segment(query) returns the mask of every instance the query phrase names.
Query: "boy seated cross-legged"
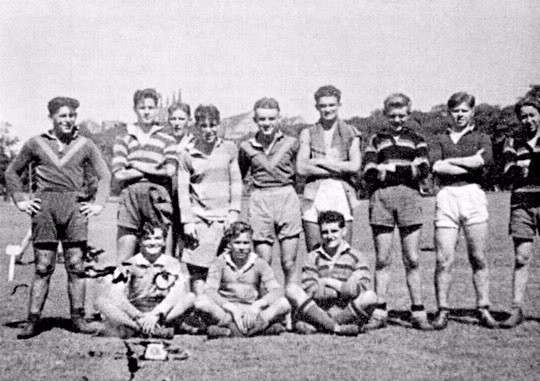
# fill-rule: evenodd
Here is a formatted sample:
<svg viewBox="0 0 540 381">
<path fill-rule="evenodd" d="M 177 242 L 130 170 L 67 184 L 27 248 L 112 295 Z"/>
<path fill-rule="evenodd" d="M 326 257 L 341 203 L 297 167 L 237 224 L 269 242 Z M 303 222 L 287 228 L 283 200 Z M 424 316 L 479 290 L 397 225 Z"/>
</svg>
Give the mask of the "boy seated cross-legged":
<svg viewBox="0 0 540 381">
<path fill-rule="evenodd" d="M 344 239 L 347 233 L 344 215 L 336 211 L 324 211 L 319 214 L 318 221 L 322 241 L 322 245 L 308 254 L 306 261 L 302 270 L 302 288 L 298 285 L 288 285 L 286 295 L 295 309 L 295 327 L 298 332 L 307 334 L 319 331 L 332 333 L 340 335 L 356 335 L 360 332 L 362 324 L 368 321 L 377 301 L 377 297 L 372 288 L 372 283 L 370 269 L 363 255 L 358 251 L 352 248 Z"/>
<path fill-rule="evenodd" d="M 139 334 L 164 338 L 170 338 L 174 332 L 172 324 L 193 306 L 195 295 L 187 291 L 187 282 L 182 273 L 179 261 L 171 256 L 164 254 L 167 227 L 148 223 L 143 228 L 142 235 L 140 239 L 141 252 L 123 262 L 116 272 L 114 278 L 106 288 L 105 292 L 96 300 L 96 307 L 105 318 L 106 332 L 114 336 L 129 337 Z"/>
<path fill-rule="evenodd" d="M 224 337 L 239 337 L 252 336 L 263 333 L 270 334 L 279 334 L 286 329 L 279 323 L 290 310 L 290 306 L 268 263 L 253 252 L 252 229 L 247 223 L 239 221 L 233 223 L 225 232 L 229 250 L 217 258 L 211 265 L 203 294 L 198 296 L 195 302 L 195 308 L 201 312 L 208 326 L 208 334 L 209 338 Z"/>
</svg>

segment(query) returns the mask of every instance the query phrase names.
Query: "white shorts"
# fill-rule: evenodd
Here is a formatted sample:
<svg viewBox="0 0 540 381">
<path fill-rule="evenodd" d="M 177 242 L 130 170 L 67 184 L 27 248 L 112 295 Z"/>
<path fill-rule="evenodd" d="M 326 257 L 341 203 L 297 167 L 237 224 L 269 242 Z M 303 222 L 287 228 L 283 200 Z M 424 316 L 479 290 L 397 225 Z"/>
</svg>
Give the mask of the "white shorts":
<svg viewBox="0 0 540 381">
<path fill-rule="evenodd" d="M 460 186 L 446 186 L 442 188 L 436 196 L 435 222 L 435 227 L 450 228 L 454 228 L 488 222 L 488 216 L 487 199 L 485 193 L 478 184 L 468 184 Z"/>
<path fill-rule="evenodd" d="M 332 179 L 325 179 L 320 185 L 314 200 L 304 200 L 306 208 L 305 209 L 302 218 L 304 221 L 317 223 L 319 212 L 331 210 L 339 212 L 342 214 L 347 222 L 352 221 L 353 219 L 348 199 L 343 185 L 340 181 Z"/>
</svg>

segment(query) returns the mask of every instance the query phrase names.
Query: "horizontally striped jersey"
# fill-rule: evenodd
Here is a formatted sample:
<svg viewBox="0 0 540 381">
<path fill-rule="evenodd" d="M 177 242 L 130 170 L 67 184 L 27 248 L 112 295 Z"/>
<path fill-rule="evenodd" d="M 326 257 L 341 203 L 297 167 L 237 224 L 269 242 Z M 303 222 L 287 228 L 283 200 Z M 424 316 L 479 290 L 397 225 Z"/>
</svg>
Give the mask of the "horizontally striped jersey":
<svg viewBox="0 0 540 381">
<path fill-rule="evenodd" d="M 540 191 L 540 138 L 536 140 L 534 146 L 530 145 L 528 140 L 524 138 L 510 138 L 506 139 L 503 151 L 505 160 L 504 175 L 506 181 L 513 185 L 514 192 L 532 190 Z M 518 165 L 518 162 L 523 165 Z"/>
<path fill-rule="evenodd" d="M 310 297 L 318 301 L 322 301 L 337 298 L 341 295 L 335 290 L 319 282 L 323 278 L 330 278 L 345 282 L 354 274 L 358 279 L 364 291 L 372 288 L 371 281 L 371 273 L 368 263 L 362 253 L 350 247 L 349 244 L 343 241 L 337 253 L 333 256 L 328 255 L 321 246 L 308 254 L 302 269 L 302 287 Z"/>
<path fill-rule="evenodd" d="M 101 182 L 96 195 L 96 203 L 103 205 L 108 197 L 110 174 L 99 149 L 90 139 L 80 136 L 73 138 L 67 142 L 61 142 L 51 133 L 46 133 L 33 137 L 24 144 L 19 153 L 7 168 L 5 176 L 8 189 L 14 196 L 16 201 L 22 201 L 24 197 L 21 176 L 30 163 L 35 171 L 36 192 L 81 192 L 81 197 L 85 198 L 83 187 L 85 180 L 88 176 L 87 171 L 92 170 Z"/>
<path fill-rule="evenodd" d="M 155 169 L 169 162 L 176 163 L 177 159 L 176 150 L 176 141 L 173 137 L 162 131 L 164 127 L 159 125 L 153 126 L 148 133 L 144 133 L 140 127 L 136 125 L 128 125 L 126 134 L 117 137 L 113 148 L 112 173 L 115 173 L 123 169 L 129 169 L 132 162 L 137 162 L 143 169 L 148 167 L 148 173 L 153 173 Z M 150 179 L 145 176 L 145 180 Z"/>
<path fill-rule="evenodd" d="M 369 142 L 364 154 L 363 165 L 363 176 L 365 181 L 376 188 L 382 188 L 387 186 L 400 185 L 405 185 L 415 189 L 418 189 L 418 181 L 427 177 L 429 173 L 428 148 L 424 138 L 409 128 L 403 127 L 399 133 L 395 133 L 390 129 L 384 129 L 370 138 Z M 377 164 L 396 164 L 396 171 L 387 171 L 383 182 L 378 179 Z M 418 171 L 415 173 L 412 168 L 413 160 L 417 165 Z"/>
</svg>

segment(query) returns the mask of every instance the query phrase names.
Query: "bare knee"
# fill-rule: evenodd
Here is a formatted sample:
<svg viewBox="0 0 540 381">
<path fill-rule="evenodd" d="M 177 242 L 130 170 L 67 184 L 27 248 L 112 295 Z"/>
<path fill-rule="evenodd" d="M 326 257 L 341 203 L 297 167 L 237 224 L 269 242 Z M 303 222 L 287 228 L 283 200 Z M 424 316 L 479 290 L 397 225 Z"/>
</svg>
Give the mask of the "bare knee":
<svg viewBox="0 0 540 381">
<path fill-rule="evenodd" d="M 392 263 L 392 258 L 390 254 L 383 254 L 385 255 L 378 254 L 376 259 L 376 263 L 375 266 L 376 270 L 381 270 L 385 269 L 391 265 Z"/>
<path fill-rule="evenodd" d="M 295 284 L 291 284 L 286 286 L 286 288 L 285 293 L 288 300 L 296 307 L 297 307 L 302 304 L 302 303 L 307 297 L 306 293 L 305 292 L 299 285 Z"/>
<path fill-rule="evenodd" d="M 196 296 L 192 293 L 191 293 L 194 297 L 194 303 L 193 301 L 194 307 L 198 310 L 200 310 L 206 312 L 210 309 L 212 302 L 212 301 L 208 296 L 204 295 L 200 295 Z"/>
<path fill-rule="evenodd" d="M 51 261 L 38 261 L 35 265 L 35 272 L 36 276 L 44 278 L 50 277 L 53 274 L 55 266 L 54 265 Z"/>
<path fill-rule="evenodd" d="M 291 311 L 291 306 L 287 299 L 288 298 L 282 297 L 277 300 L 274 303 L 278 315 L 283 315 Z"/>
<path fill-rule="evenodd" d="M 532 247 L 533 241 L 527 240 L 515 240 L 515 267 L 520 268 L 524 267 L 528 265 L 532 257 Z"/>
<path fill-rule="evenodd" d="M 487 270 L 488 268 L 488 262 L 486 257 L 484 253 L 476 251 L 476 252 L 471 253 L 469 256 L 469 260 L 471 264 L 472 269 L 476 272 L 477 271 Z"/>
<path fill-rule="evenodd" d="M 406 269 L 407 270 L 415 270 L 419 268 L 419 259 L 417 253 L 412 254 L 410 253 L 404 253 L 403 258 L 403 262 Z"/>
</svg>

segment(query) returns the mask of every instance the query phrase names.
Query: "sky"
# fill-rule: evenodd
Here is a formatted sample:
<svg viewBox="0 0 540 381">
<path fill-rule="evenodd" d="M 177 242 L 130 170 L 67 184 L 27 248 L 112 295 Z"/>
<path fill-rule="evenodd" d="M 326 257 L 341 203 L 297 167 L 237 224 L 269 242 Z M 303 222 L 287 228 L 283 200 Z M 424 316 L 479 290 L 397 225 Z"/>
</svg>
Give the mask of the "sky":
<svg viewBox="0 0 540 381">
<path fill-rule="evenodd" d="M 428 111 L 432 106 L 443 103 L 456 91 L 467 91 L 477 96 L 477 102 L 504 105 L 512 104 L 534 83 L 540 83 L 540 8 L 536 0 L 473 0 L 469 1 L 393 0 L 285 0 L 275 1 L 241 0 L 210 1 L 183 0 L 127 1 L 115 0 L 78 2 L 68 1 L 28 0 L 23 2 L 3 0 L 0 18 L 0 120 L 14 125 L 14 133 L 24 140 L 51 127 L 46 108 L 48 100 L 59 95 L 80 99 L 79 120 L 109 120 L 136 121 L 131 104 L 134 90 L 154 87 L 166 97 L 181 88 L 183 100 L 194 106 L 203 103 L 214 103 L 225 117 L 247 112 L 258 98 L 271 95 L 280 101 L 283 116 L 300 116 L 308 122 L 317 120 L 313 94 L 320 85 L 333 84 L 343 91 L 341 117 L 366 116 L 381 106 L 385 97 L 394 92 L 405 92 L 413 99 L 413 108 Z"/>
</svg>

